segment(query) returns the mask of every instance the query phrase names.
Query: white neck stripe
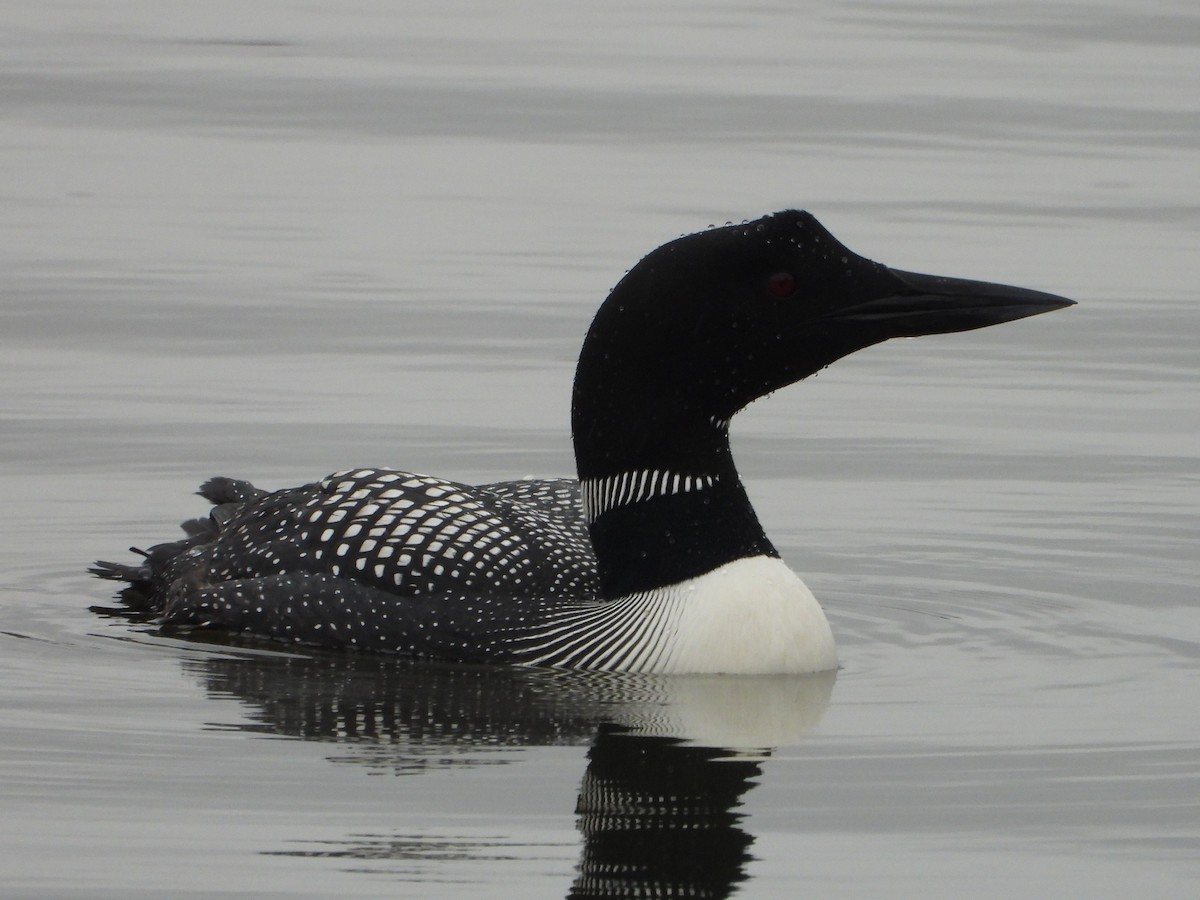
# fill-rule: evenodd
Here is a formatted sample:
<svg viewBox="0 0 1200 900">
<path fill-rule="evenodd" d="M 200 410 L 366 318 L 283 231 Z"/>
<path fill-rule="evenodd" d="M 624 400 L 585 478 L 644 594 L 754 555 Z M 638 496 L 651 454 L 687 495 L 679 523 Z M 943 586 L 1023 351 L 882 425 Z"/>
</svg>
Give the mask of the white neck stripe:
<svg viewBox="0 0 1200 900">
<path fill-rule="evenodd" d="M 582 503 L 585 520 L 591 522 L 610 510 L 653 498 L 697 491 L 713 487 L 720 479 L 716 474 L 690 475 L 658 469 L 652 470 L 635 470 L 597 478 L 584 479 L 580 482 Z"/>
</svg>

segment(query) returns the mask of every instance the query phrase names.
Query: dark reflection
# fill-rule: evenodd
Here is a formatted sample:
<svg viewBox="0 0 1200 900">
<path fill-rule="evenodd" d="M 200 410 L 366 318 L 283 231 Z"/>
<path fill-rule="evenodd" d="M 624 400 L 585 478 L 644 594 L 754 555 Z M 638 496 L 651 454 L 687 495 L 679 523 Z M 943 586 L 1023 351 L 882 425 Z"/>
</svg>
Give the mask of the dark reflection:
<svg viewBox="0 0 1200 900">
<path fill-rule="evenodd" d="M 592 747 L 577 806 L 578 826 L 585 840 L 577 879 L 568 897 L 724 897 L 742 880 L 752 839 L 738 824 L 742 816 L 733 811 L 760 770 L 758 761 L 730 759 L 727 751 L 681 743 L 678 739 L 630 734 L 611 725 L 602 725 Z"/>
<path fill-rule="evenodd" d="M 753 838 L 742 826 L 741 799 L 758 778 L 771 747 L 796 739 L 815 724 L 829 699 L 833 676 L 736 678 L 643 676 L 458 666 L 372 657 L 237 653 L 185 662 L 211 693 L 240 700 L 251 722 L 219 727 L 328 742 L 338 749 L 329 759 L 405 775 L 436 766 L 502 763 L 520 758 L 497 749 L 591 743 L 576 808 L 583 849 L 569 897 L 725 897 L 743 880 Z M 412 860 L 425 844 L 438 848 L 426 861 L 447 851 L 441 841 L 410 835 L 357 835 L 340 844 L 284 852 L 365 860 Z"/>
</svg>

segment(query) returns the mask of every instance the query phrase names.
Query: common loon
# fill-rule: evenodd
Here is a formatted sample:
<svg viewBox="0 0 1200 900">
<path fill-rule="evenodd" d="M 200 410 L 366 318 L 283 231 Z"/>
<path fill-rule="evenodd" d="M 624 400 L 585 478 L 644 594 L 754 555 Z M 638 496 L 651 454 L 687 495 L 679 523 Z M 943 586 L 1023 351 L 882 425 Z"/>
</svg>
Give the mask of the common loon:
<svg viewBox="0 0 1200 900">
<path fill-rule="evenodd" d="M 150 547 L 137 567 L 99 561 L 92 573 L 130 583 L 125 599 L 140 598 L 168 628 L 220 629 L 289 642 L 464 661 L 666 673 L 800 673 L 835 669 L 838 655 L 824 611 L 765 536 L 735 469 L 729 442 L 730 418 L 754 399 L 809 376 L 843 356 L 889 338 L 962 331 L 1006 322 L 1072 305 L 1066 298 L 1015 287 L 893 270 L 849 251 L 807 212 L 791 210 L 678 238 L 650 253 L 620 280 L 594 318 L 580 353 L 573 390 L 572 427 L 579 480 L 526 480 L 473 486 L 392 469 L 354 468 L 304 486 L 269 493 L 239 479 L 213 478 L 199 492 L 215 505 L 209 519 L 184 522 L 185 539 Z"/>
</svg>

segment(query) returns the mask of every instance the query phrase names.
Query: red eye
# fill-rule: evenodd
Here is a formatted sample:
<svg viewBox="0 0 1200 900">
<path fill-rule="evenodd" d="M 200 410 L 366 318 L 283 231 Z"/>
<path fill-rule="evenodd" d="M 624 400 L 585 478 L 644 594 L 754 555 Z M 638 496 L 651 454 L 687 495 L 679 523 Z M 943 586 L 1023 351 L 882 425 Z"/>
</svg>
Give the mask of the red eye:
<svg viewBox="0 0 1200 900">
<path fill-rule="evenodd" d="M 796 282 L 794 276 L 787 272 L 778 272 L 769 277 L 766 284 L 767 290 L 772 296 L 779 298 L 785 298 L 790 296 L 794 293 L 796 286 Z"/>
</svg>

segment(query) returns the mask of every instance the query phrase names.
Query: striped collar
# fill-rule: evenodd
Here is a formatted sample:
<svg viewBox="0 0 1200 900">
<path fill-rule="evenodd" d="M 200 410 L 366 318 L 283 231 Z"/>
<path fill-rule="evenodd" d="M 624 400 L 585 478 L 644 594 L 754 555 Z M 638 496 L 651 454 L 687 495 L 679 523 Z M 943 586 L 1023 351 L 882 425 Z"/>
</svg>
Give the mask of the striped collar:
<svg viewBox="0 0 1200 900">
<path fill-rule="evenodd" d="M 585 521 L 591 523 L 610 510 L 653 498 L 692 492 L 711 488 L 719 482 L 720 476 L 716 474 L 687 474 L 658 469 L 654 470 L 634 470 L 602 477 L 582 479 L 580 483 L 582 503 Z"/>
</svg>

